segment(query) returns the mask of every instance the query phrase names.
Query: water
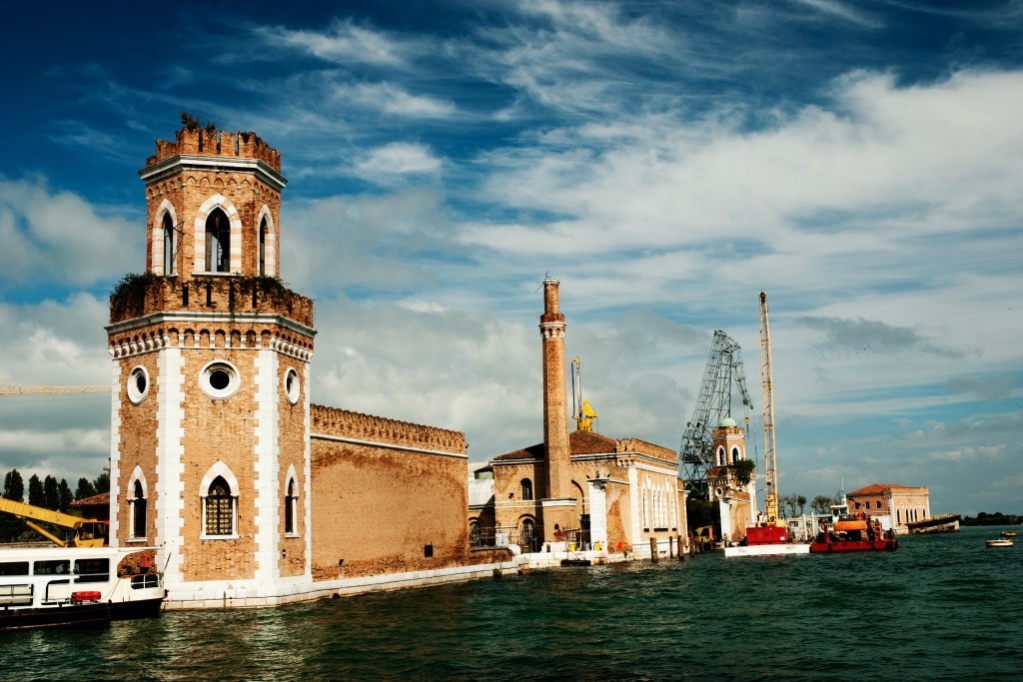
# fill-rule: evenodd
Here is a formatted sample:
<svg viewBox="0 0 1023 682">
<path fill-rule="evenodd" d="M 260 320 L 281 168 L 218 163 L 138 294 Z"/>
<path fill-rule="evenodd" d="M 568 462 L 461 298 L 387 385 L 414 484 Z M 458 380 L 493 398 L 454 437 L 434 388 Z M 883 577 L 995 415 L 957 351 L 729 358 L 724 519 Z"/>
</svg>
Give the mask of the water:
<svg viewBox="0 0 1023 682">
<path fill-rule="evenodd" d="M 601 567 L 557 570 L 451 586 L 379 594 L 264 610 L 165 613 L 160 619 L 115 623 L 97 630 L 36 631 L 0 635 L 2 679 L 119 679 L 174 680 L 204 678 L 259 680 L 354 679 L 391 680 L 527 680 L 558 679 L 631 680 L 951 680 L 1018 679 L 1023 669 L 1023 540 L 1012 549 L 987 549 L 983 541 L 1001 530 L 969 528 L 956 535 L 904 537 L 895 553 L 725 560 L 718 552 L 684 561 L 639 562 Z"/>
</svg>

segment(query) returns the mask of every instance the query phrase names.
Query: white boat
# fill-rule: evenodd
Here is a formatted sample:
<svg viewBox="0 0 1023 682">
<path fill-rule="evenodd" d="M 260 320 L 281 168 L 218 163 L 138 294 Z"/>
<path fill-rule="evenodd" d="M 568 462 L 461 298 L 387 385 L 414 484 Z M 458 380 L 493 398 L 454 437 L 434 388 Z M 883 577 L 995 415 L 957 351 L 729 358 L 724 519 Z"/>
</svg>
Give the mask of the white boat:
<svg viewBox="0 0 1023 682">
<path fill-rule="evenodd" d="M 161 574 L 155 564 L 155 549 L 97 547 L 62 547 L 32 546 L 28 547 L 5 547 L 0 550 L 0 631 L 19 629 L 50 627 L 157 616 L 166 595 Z"/>
<path fill-rule="evenodd" d="M 1001 539 L 992 539 L 986 540 L 986 547 L 1013 547 L 1014 545 L 1013 541 L 1009 539 L 999 538 Z"/>
</svg>

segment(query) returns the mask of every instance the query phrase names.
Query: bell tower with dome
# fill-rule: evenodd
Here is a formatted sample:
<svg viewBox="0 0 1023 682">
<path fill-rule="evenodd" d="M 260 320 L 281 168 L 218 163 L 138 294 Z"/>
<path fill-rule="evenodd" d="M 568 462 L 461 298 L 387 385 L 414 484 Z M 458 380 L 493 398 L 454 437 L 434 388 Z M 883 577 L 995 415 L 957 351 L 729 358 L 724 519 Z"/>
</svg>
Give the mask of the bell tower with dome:
<svg viewBox="0 0 1023 682">
<path fill-rule="evenodd" d="M 312 301 L 287 289 L 279 279 L 280 196 L 285 184 L 279 153 L 251 132 L 228 132 L 185 127 L 170 141 L 159 140 L 140 174 L 147 196 L 145 272 L 124 277 L 111 295 L 107 345 L 112 358 L 111 544 L 159 547 L 163 554 L 165 583 L 176 604 L 208 606 L 228 589 L 265 600 L 311 580 L 310 439 L 309 367 L 315 334 Z"/>
<path fill-rule="evenodd" d="M 756 525 L 757 505 L 755 491 L 755 476 L 750 472 L 748 480 L 744 477 L 742 463 L 748 461 L 745 452 L 745 431 L 730 417 L 724 417 L 712 432 L 712 451 L 715 465 L 707 471 L 710 499 L 719 503 L 722 539 L 736 541 L 745 536 L 745 528 Z"/>
</svg>

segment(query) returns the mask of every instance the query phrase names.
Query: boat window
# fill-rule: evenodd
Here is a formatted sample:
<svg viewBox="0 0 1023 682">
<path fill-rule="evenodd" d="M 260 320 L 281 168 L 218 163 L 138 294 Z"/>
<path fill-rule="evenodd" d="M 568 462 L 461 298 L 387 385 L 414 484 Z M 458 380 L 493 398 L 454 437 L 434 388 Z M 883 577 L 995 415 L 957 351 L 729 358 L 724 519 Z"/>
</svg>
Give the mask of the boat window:
<svg viewBox="0 0 1023 682">
<path fill-rule="evenodd" d="M 75 561 L 75 572 L 78 577 L 76 582 L 80 583 L 97 582 L 106 582 L 110 579 L 109 558 L 97 558 L 95 559 L 80 559 Z"/>
<path fill-rule="evenodd" d="M 70 560 L 45 560 L 43 561 L 35 561 L 33 575 L 66 575 L 70 573 Z"/>
<path fill-rule="evenodd" d="M 154 573 L 150 573 L 148 574 L 133 576 L 131 580 L 131 585 L 132 589 L 139 589 L 159 587 L 160 585 L 160 574 Z"/>
<path fill-rule="evenodd" d="M 13 562 L 0 562 L 0 576 L 24 576 L 29 575 L 29 565 L 27 561 L 15 561 Z"/>
</svg>

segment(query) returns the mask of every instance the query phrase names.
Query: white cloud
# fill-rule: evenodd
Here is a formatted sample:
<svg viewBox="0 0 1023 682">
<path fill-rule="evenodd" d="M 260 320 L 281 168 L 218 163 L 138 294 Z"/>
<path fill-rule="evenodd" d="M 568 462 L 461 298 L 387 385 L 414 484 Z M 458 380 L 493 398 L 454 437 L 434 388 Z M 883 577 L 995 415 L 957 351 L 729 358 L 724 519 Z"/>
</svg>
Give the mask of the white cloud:
<svg viewBox="0 0 1023 682">
<path fill-rule="evenodd" d="M 372 150 L 355 163 L 355 172 L 364 177 L 381 180 L 391 176 L 415 174 L 433 174 L 441 169 L 441 161 L 432 154 L 428 147 L 418 144 L 396 142 Z"/>
<path fill-rule="evenodd" d="M 0 285 L 30 286 L 53 281 L 80 286 L 88 286 L 139 268 L 144 262 L 145 228 L 117 216 L 103 216 L 82 197 L 72 192 L 52 189 L 42 178 L 15 180 L 0 176 L 0 261 Z"/>
</svg>

